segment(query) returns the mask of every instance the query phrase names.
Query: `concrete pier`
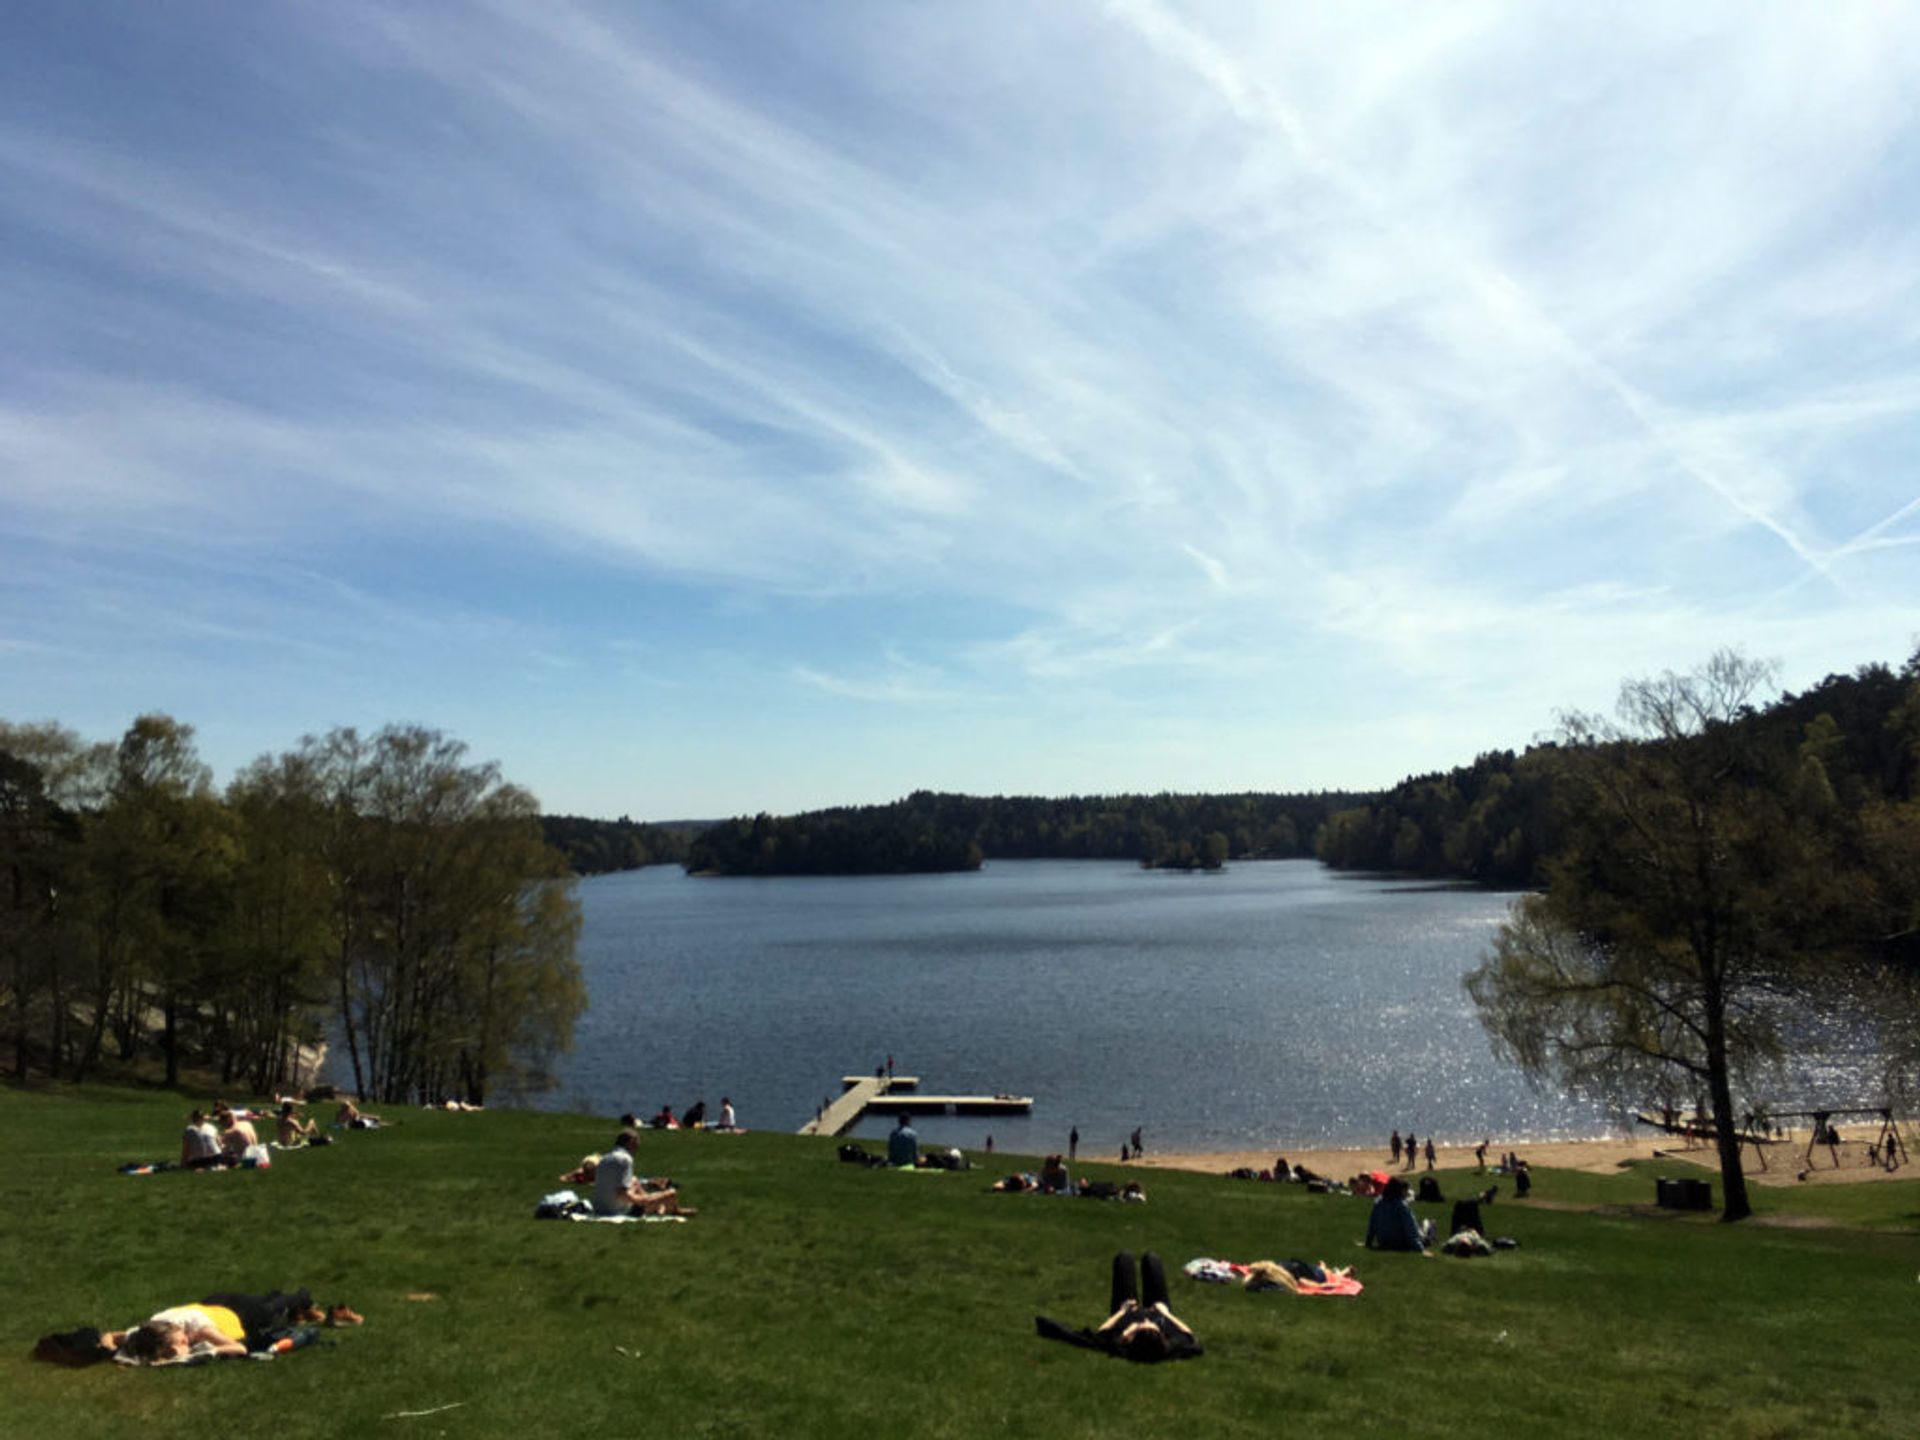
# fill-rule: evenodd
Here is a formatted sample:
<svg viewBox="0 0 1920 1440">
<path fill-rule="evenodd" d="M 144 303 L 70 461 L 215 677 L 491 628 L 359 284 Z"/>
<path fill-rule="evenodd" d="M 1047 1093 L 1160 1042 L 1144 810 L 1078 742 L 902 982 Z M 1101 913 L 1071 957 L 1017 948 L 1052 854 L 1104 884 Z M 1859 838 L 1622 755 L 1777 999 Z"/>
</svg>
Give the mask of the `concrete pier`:
<svg viewBox="0 0 1920 1440">
<path fill-rule="evenodd" d="M 841 1094 L 830 1102 L 824 1111 L 798 1129 L 801 1135 L 841 1135 L 854 1126 L 870 1109 L 877 1108 L 887 1113 L 1023 1114 L 1031 1112 L 1033 1098 L 1013 1095 L 919 1095 L 919 1078 L 905 1075 L 877 1076 L 843 1076 Z"/>
</svg>

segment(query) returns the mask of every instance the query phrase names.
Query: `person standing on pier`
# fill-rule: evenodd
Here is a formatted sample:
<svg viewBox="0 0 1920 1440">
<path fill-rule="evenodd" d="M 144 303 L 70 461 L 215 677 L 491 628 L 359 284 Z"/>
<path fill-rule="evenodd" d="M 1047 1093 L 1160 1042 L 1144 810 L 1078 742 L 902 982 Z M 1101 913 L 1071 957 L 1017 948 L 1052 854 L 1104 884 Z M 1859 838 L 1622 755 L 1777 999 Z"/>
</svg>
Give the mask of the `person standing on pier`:
<svg viewBox="0 0 1920 1440">
<path fill-rule="evenodd" d="M 1070 1129 L 1069 1142 L 1069 1162 L 1077 1161 L 1077 1151 L 1080 1137 L 1076 1125 Z"/>
</svg>

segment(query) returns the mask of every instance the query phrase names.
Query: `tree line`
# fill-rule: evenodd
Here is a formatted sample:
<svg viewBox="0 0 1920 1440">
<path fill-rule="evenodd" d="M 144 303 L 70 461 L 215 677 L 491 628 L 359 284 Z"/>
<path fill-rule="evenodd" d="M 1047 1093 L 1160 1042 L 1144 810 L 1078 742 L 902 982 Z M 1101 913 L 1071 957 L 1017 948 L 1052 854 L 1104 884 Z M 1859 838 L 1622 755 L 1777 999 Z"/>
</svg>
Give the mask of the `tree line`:
<svg viewBox="0 0 1920 1440">
<path fill-rule="evenodd" d="M 1347 793 L 1284 795 L 1252 792 L 1226 795 L 1179 794 L 1045 797 L 977 796 L 921 791 L 887 805 L 834 808 L 781 817 L 763 814 L 716 823 L 691 839 L 684 864 L 690 872 L 737 875 L 895 873 L 976 869 L 985 858 L 1127 859 L 1150 864 L 1203 868 L 1230 857 L 1291 858 L 1312 854 L 1313 839 L 1326 818 L 1357 798 Z"/>
<path fill-rule="evenodd" d="M 1568 767 L 1565 746 L 1591 737 L 1563 726 L 1560 734 L 1523 752 L 1490 751 L 1451 771 L 1416 776 L 1332 814 L 1315 839 L 1315 854 L 1330 866 L 1456 878 L 1504 888 L 1535 888 L 1547 883 L 1551 859 L 1564 843 L 1565 800 L 1555 792 Z M 1811 735 L 1839 805 L 1859 813 L 1879 801 L 1912 795 L 1916 775 L 1901 721 L 1920 659 L 1919 654 L 1900 671 L 1870 663 L 1849 675 L 1831 675 L 1809 690 L 1745 708 L 1741 723 L 1781 744 L 1796 745 Z"/>
<path fill-rule="evenodd" d="M 562 855 L 573 874 L 585 876 L 684 862 L 691 838 L 706 827 L 702 822 L 643 823 L 624 816 L 610 821 L 578 816 L 549 814 L 540 817 L 546 843 Z"/>
<path fill-rule="evenodd" d="M 544 1084 L 586 1001 L 574 950 L 580 918 L 562 857 L 545 842 L 534 797 L 503 780 L 496 765 L 470 763 L 461 742 L 424 727 L 391 726 L 371 736 L 340 728 L 254 762 L 217 794 L 187 725 L 154 713 L 138 718 L 117 742 L 89 743 L 62 726 L 0 723 L 0 1011 L 15 1077 L 38 1071 L 80 1082 L 112 1062 L 158 1059 L 171 1086 L 190 1065 L 262 1094 L 303 1076 L 302 1059 L 329 1040 L 344 1048 L 356 1092 L 387 1102 L 487 1095 Z"/>
</svg>

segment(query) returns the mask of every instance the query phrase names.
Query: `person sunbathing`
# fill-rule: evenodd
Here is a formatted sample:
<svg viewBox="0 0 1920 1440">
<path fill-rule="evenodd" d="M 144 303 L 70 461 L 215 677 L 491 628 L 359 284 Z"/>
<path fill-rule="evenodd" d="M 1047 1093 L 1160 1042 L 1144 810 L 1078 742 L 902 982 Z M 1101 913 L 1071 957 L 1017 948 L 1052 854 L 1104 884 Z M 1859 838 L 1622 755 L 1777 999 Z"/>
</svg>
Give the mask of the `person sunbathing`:
<svg viewBox="0 0 1920 1440">
<path fill-rule="evenodd" d="M 276 1122 L 278 1142 L 283 1146 L 291 1148 L 311 1141 L 318 1133 L 318 1125 L 309 1118 L 303 1118 L 295 1113 L 295 1101 L 283 1100 Z"/>
<path fill-rule="evenodd" d="M 335 1305 L 325 1312 L 315 1306 L 306 1288 L 290 1293 L 275 1291 L 265 1295 L 218 1292 L 195 1304 L 168 1307 L 128 1330 L 102 1333 L 101 1346 L 147 1365 L 182 1359 L 203 1343 L 217 1356 L 240 1356 L 270 1348 L 284 1333 L 300 1323 L 361 1324 L 362 1317 L 345 1305 Z"/>
<path fill-rule="evenodd" d="M 1171 1313 L 1163 1263 L 1154 1251 L 1142 1254 L 1137 1273 L 1133 1253 L 1121 1250 L 1113 1259 L 1109 1317 L 1095 1330 L 1072 1329 L 1046 1317 L 1036 1317 L 1036 1330 L 1041 1336 L 1064 1341 L 1142 1363 L 1189 1358 L 1203 1353 L 1191 1329 Z"/>
<path fill-rule="evenodd" d="M 259 1145 L 257 1133 L 250 1120 L 239 1115 L 230 1107 L 224 1107 L 216 1112 L 215 1118 L 219 1128 L 219 1136 L 222 1150 L 229 1158 L 230 1163 L 238 1164 L 251 1148 Z"/>
<path fill-rule="evenodd" d="M 361 1111 L 351 1099 L 344 1099 L 336 1112 L 335 1124 L 349 1128 L 368 1129 L 380 1127 L 383 1122 L 380 1116 Z"/>
</svg>

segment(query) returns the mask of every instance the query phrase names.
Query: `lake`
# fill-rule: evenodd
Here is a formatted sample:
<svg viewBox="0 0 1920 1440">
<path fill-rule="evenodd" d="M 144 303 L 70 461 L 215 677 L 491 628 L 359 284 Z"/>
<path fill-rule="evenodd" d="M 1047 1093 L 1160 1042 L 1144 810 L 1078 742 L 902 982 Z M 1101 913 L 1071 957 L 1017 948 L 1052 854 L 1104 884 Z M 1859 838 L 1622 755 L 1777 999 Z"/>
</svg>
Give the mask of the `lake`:
<svg viewBox="0 0 1920 1440">
<path fill-rule="evenodd" d="M 1612 1129 L 1599 1107 L 1531 1091 L 1516 1071 L 1495 1061 L 1460 984 L 1504 918 L 1511 895 L 1336 873 L 1310 861 L 1240 862 L 1214 874 L 1177 874 L 1111 862 L 995 861 L 978 873 L 903 877 L 694 879 L 669 866 L 595 878 L 580 884 L 584 923 L 579 953 L 592 1003 L 547 1104 L 614 1115 L 731 1096 L 746 1127 L 796 1130 L 847 1073 L 871 1072 L 889 1056 L 930 1093 L 1015 1093 L 1034 1097 L 1032 1117 L 920 1117 L 915 1126 L 930 1141 L 1035 1153 L 1064 1148 L 1069 1126 L 1079 1126 L 1083 1153 L 1112 1154 L 1136 1125 L 1152 1149 L 1270 1148 L 1280 1143 L 1380 1145 L 1393 1128 L 1465 1142 L 1599 1135 Z M 882 1134 L 887 1124 L 870 1118 L 857 1133 Z"/>
</svg>

